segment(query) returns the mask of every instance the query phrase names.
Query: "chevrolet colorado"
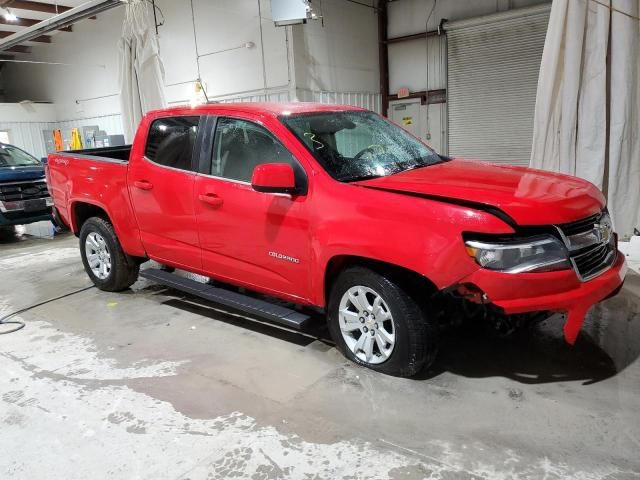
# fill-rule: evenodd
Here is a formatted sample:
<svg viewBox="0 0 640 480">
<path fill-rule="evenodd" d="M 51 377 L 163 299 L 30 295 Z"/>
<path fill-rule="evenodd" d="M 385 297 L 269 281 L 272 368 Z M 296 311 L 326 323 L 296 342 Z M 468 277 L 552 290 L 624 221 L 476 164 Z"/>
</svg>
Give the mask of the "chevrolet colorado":
<svg viewBox="0 0 640 480">
<path fill-rule="evenodd" d="M 39 221 L 52 220 L 51 211 L 52 203 L 45 180 L 45 172 L 44 165 L 37 159 L 23 150 L 12 145 L 0 143 L 0 227 L 33 223 Z"/>
<path fill-rule="evenodd" d="M 311 104 L 239 104 L 173 108 L 149 113 L 142 120 L 132 146 L 96 151 L 50 154 L 48 165 L 49 186 L 60 218 L 78 235 L 85 270 L 97 287 L 111 292 L 126 289 L 138 279 L 140 264 L 148 259 L 298 305 L 319 307 L 326 312 L 328 326 L 338 348 L 353 362 L 393 375 L 411 376 L 434 359 L 440 323 L 447 317 L 438 310 L 443 296 L 501 319 L 520 317 L 536 312 L 565 312 L 564 336 L 569 343 L 575 342 L 588 308 L 621 288 L 627 266 L 619 251 L 603 196 L 593 184 L 570 176 L 518 167 L 442 157 L 398 126 L 369 111 L 346 106 Z M 310 317 L 303 312 L 240 291 L 196 282 L 165 270 L 144 269 L 141 276 L 300 329 Z"/>
</svg>

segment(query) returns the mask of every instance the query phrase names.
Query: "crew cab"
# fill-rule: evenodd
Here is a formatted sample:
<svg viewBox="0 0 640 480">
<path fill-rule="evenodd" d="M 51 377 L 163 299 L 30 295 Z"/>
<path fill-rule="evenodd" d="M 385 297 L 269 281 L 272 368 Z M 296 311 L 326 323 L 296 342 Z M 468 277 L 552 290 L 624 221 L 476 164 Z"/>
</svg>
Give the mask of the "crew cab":
<svg viewBox="0 0 640 480">
<path fill-rule="evenodd" d="M 40 221 L 52 220 L 51 212 L 52 202 L 47 188 L 44 165 L 36 158 L 16 146 L 0 143 L 0 227 L 34 223 Z"/>
<path fill-rule="evenodd" d="M 262 316 L 290 327 L 303 326 L 308 318 L 302 309 L 284 307 L 281 301 L 323 309 L 336 346 L 353 362 L 393 375 L 411 376 L 433 360 L 437 347 L 445 296 L 497 319 L 521 318 L 554 312 L 565 312 L 564 336 L 569 343 L 575 342 L 588 308 L 620 289 L 626 269 L 602 194 L 594 185 L 575 177 L 525 168 L 443 157 L 395 124 L 372 112 L 348 106 L 303 103 L 281 104 L 238 104 L 172 108 L 146 114 L 131 146 L 93 151 L 51 154 L 48 161 L 48 180 L 58 214 L 79 238 L 83 264 L 94 285 L 109 292 L 126 289 L 137 280 L 142 262 L 149 260 L 214 279 L 215 285 L 199 283 L 161 269 L 143 269 L 142 276 Z"/>
</svg>

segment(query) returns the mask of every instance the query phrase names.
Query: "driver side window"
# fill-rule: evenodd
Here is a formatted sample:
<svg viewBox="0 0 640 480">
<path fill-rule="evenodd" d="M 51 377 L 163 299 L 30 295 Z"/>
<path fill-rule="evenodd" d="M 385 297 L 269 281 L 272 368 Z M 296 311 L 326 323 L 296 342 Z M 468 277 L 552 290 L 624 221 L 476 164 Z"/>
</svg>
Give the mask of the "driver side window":
<svg viewBox="0 0 640 480">
<path fill-rule="evenodd" d="M 254 170 L 257 165 L 268 163 L 287 163 L 295 167 L 297 163 L 292 155 L 271 133 L 261 126 L 245 120 L 229 118 L 220 118 L 217 123 L 214 142 L 214 147 L 211 170 L 211 175 L 224 178 L 246 182 L 250 182 Z"/>
</svg>

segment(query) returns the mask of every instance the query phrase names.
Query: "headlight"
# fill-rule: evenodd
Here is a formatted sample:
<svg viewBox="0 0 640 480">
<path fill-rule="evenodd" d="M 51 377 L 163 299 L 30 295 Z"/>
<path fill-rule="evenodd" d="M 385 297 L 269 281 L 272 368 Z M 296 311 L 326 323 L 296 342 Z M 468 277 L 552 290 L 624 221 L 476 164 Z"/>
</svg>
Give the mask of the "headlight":
<svg viewBox="0 0 640 480">
<path fill-rule="evenodd" d="M 554 271 L 571 268 L 566 248 L 561 241 L 550 235 L 539 235 L 525 240 L 521 239 L 493 241 L 483 241 L 469 240 L 465 241 L 466 251 L 483 268 L 510 273 Z"/>
</svg>

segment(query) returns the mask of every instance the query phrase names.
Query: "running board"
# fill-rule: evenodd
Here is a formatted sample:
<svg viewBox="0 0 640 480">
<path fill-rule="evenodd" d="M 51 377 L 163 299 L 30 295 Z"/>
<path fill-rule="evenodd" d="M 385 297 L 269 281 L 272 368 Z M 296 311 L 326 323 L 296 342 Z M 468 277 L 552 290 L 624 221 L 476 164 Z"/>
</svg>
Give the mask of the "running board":
<svg viewBox="0 0 640 480">
<path fill-rule="evenodd" d="M 289 328 L 301 330 L 312 320 L 310 316 L 282 306 L 274 304 L 264 300 L 258 299 L 236 292 L 216 287 L 158 269 L 145 269 L 140 272 L 140 276 L 155 282 L 205 299 L 246 313 L 254 315 Z"/>
</svg>

